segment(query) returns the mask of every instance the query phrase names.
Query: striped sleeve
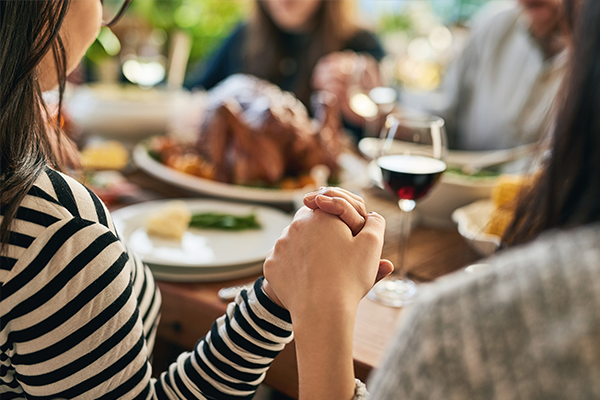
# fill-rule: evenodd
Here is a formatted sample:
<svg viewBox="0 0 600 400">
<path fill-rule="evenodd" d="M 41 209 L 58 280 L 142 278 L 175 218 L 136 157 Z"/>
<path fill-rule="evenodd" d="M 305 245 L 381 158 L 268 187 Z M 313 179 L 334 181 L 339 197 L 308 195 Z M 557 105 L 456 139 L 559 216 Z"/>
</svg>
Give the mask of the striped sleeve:
<svg viewBox="0 0 600 400">
<path fill-rule="evenodd" d="M 19 393 L 33 399 L 68 398 L 122 398 L 210 399 L 251 398 L 273 359 L 291 339 L 291 326 L 289 314 L 269 300 L 262 290 L 260 279 L 249 292 L 244 292 L 229 306 L 226 314 L 216 321 L 210 333 L 200 341 L 193 351 L 182 355 L 159 380 L 152 379 L 149 358 L 148 332 L 140 313 L 140 303 L 152 302 L 151 298 L 139 298 L 132 282 L 131 260 L 119 239 L 104 225 L 75 218 L 48 227 L 47 239 L 34 242 L 13 268 L 11 278 L 2 286 L 2 307 L 0 313 L 0 350 L 2 354 L 2 381 L 13 385 L 1 387 L 2 398 Z"/>
<path fill-rule="evenodd" d="M 251 398 L 272 360 L 291 339 L 290 315 L 271 301 L 262 290 L 262 279 L 252 289 L 241 294 L 192 352 L 182 354 L 158 380 L 152 378 L 150 359 L 160 313 L 161 297 L 150 270 L 135 254 L 129 253 L 118 237 L 108 211 L 99 199 L 72 178 L 48 169 L 39 179 L 22 202 L 12 225 L 9 241 L 0 259 L 0 399 L 98 398 L 103 399 L 208 399 Z M 0 221 L 4 211 L 0 207 Z"/>
<path fill-rule="evenodd" d="M 76 218 L 62 220 L 49 227 L 44 235 L 30 245 L 14 266 L 2 287 L 0 318 L 0 352 L 3 356 L 3 382 L 13 382 L 13 392 L 22 392 L 32 399 L 69 398 L 99 398 L 103 395 L 134 390 L 140 382 L 149 381 L 151 372 L 148 360 L 149 356 L 138 306 L 132 284 L 128 256 L 118 238 L 103 225 Z"/>
<path fill-rule="evenodd" d="M 161 375 L 157 389 L 157 398 L 174 399 L 184 398 L 189 399 L 248 399 L 252 398 L 258 386 L 263 380 L 267 370 L 275 357 L 292 339 L 291 319 L 289 313 L 272 302 L 263 291 L 261 277 L 250 290 L 241 292 L 233 303 L 229 305 L 226 313 L 214 323 L 210 332 L 203 339 L 199 341 L 192 352 L 182 354 L 169 370 Z"/>
</svg>

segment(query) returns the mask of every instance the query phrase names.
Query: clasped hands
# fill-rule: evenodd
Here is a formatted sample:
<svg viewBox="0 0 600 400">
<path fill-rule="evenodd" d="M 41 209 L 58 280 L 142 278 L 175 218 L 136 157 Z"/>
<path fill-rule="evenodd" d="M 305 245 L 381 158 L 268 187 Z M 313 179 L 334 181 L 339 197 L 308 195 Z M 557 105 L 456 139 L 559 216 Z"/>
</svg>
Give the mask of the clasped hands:
<svg viewBox="0 0 600 400">
<path fill-rule="evenodd" d="M 385 219 L 377 213 L 367 213 L 363 199 L 342 188 L 324 188 L 304 196 L 304 206 L 297 212 L 291 225 L 285 229 L 266 259 L 264 266 L 265 281 L 264 286 L 267 295 L 290 312 L 293 319 L 300 318 L 306 313 L 313 313 L 317 310 L 336 312 L 340 310 L 355 311 L 359 302 L 367 293 L 375 283 L 393 271 L 393 264 L 387 260 L 380 260 L 385 230 Z"/>
</svg>

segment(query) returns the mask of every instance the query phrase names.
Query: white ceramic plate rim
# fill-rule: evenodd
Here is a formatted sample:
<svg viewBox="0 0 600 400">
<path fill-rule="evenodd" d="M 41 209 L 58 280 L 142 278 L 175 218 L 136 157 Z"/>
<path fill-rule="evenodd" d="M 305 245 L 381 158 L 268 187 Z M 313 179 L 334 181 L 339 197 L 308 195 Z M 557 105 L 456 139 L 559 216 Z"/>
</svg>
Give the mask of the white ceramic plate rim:
<svg viewBox="0 0 600 400">
<path fill-rule="evenodd" d="M 182 188 L 190 190 L 196 193 L 206 194 L 225 198 L 268 203 L 290 203 L 303 194 L 315 189 L 308 187 L 296 190 L 286 190 L 249 187 L 218 182 L 188 174 L 172 169 L 156 161 L 149 156 L 145 142 L 140 142 L 134 148 L 132 154 L 133 161 L 140 169 L 161 180 Z M 345 153 L 340 156 L 339 162 L 342 168 L 342 179 L 341 186 L 346 186 L 354 182 L 365 183 L 365 164 L 353 154 Z"/>
<path fill-rule="evenodd" d="M 166 271 L 154 269 L 151 265 L 150 268 L 155 278 L 161 280 L 175 282 L 210 282 L 235 279 L 254 275 L 262 272 L 262 264 L 258 263 L 247 267 L 229 271 L 209 273 L 173 273 Z"/>
<path fill-rule="evenodd" d="M 116 228 L 124 242 L 141 257 L 144 262 L 162 266 L 201 268 L 210 273 L 215 273 L 214 267 L 228 267 L 236 265 L 243 265 L 264 260 L 285 227 L 291 223 L 292 217 L 282 211 L 270 207 L 214 200 L 198 199 L 177 199 L 184 202 L 192 212 L 203 211 L 210 211 L 223 212 L 242 215 L 254 211 L 262 225 L 262 229 L 258 231 L 250 231 L 234 232 L 211 230 L 189 230 L 210 241 L 211 237 L 216 240 L 226 240 L 230 248 L 240 250 L 249 239 L 260 241 L 259 248 L 249 251 L 250 254 L 238 254 L 227 257 L 222 257 L 211 260 L 183 262 L 138 251 L 129 239 L 132 234 L 142 229 L 149 214 L 155 211 L 171 200 L 167 199 L 140 203 L 117 210 L 111 214 Z"/>
</svg>

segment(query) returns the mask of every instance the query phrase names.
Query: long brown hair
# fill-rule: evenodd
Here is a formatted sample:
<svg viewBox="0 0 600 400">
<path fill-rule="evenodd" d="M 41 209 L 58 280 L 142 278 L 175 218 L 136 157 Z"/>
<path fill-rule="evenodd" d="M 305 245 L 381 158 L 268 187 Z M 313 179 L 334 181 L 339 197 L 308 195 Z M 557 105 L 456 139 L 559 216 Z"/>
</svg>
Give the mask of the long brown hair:
<svg viewBox="0 0 600 400">
<path fill-rule="evenodd" d="M 573 40 L 569 70 L 563 82 L 562 97 L 559 98 L 558 109 L 552 140 L 551 151 L 547 163 L 533 187 L 525 192 L 518 206 L 513 223 L 504 236 L 508 244 L 518 244 L 530 241 L 543 231 L 554 228 L 569 228 L 600 221 L 600 63 L 600 23 L 600 1 L 588 0 L 580 4 L 571 0 L 565 0 L 567 15 L 572 19 L 566 22 L 573 28 L 572 36 Z"/>
<path fill-rule="evenodd" d="M 298 90 L 296 94 L 301 101 L 308 105 L 311 92 L 310 87 L 310 79 L 314 68 L 319 58 L 329 53 L 341 50 L 345 42 L 350 39 L 357 29 L 353 16 L 354 3 L 349 0 L 322 0 L 314 17 L 315 27 L 311 34 L 311 40 L 307 55 L 307 61 L 298 72 Z M 281 37 L 283 32 L 274 22 L 265 9 L 262 1 L 257 0 L 253 16 L 248 25 L 248 33 L 245 47 L 247 51 L 245 55 L 245 72 L 276 83 L 282 78 L 280 66 L 285 54 Z"/>
<path fill-rule="evenodd" d="M 47 0 L 43 1 L 0 0 L 0 164 L 2 180 L 1 184 L 0 205 L 3 218 L 0 228 L 0 239 L 3 249 L 9 238 L 11 223 L 22 200 L 33 185 L 35 181 L 48 164 L 61 171 L 62 165 L 60 153 L 67 139 L 63 138 L 60 127 L 61 116 L 60 111 L 66 79 L 66 55 L 59 31 L 69 7 L 70 0 Z M 59 86 L 59 96 L 58 113 L 51 115 L 42 98 L 42 89 L 38 80 L 40 62 L 50 50 L 53 54 Z"/>
</svg>

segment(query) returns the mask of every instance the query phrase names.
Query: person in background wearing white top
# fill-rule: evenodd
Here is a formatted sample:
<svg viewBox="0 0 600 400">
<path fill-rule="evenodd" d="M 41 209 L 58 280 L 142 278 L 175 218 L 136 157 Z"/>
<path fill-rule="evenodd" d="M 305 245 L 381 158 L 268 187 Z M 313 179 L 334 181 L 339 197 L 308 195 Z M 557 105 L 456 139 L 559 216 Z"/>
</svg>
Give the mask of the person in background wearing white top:
<svg viewBox="0 0 600 400">
<path fill-rule="evenodd" d="M 445 118 L 450 148 L 474 151 L 505 149 L 536 141 L 543 131 L 565 71 L 565 39 L 560 22 L 562 9 L 560 0 L 519 0 L 515 6 L 479 20 L 475 18 L 469 41 L 462 53 L 449 67 L 443 82 L 439 101 L 433 101 L 437 96 L 427 97 L 424 106 L 425 110 Z M 411 107 L 410 96 L 402 102 Z"/>
</svg>

